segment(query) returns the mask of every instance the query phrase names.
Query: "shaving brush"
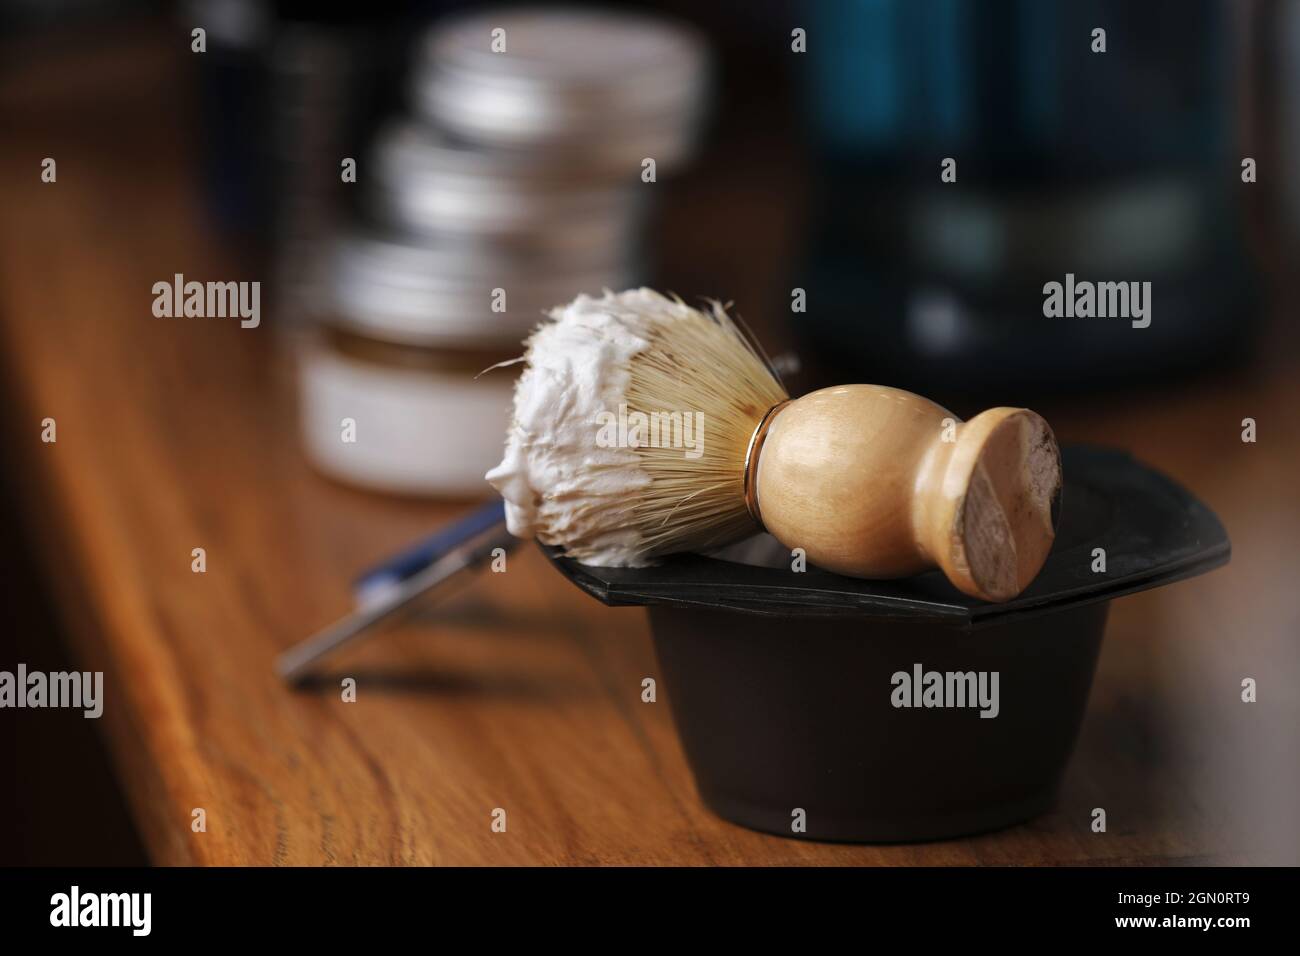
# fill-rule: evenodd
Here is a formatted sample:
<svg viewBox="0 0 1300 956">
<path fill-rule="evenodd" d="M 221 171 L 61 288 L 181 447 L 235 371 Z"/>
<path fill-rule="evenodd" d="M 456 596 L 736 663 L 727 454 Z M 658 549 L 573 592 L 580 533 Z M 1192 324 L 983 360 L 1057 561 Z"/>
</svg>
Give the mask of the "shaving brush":
<svg viewBox="0 0 1300 956">
<path fill-rule="evenodd" d="M 712 550 L 763 529 L 825 570 L 866 578 L 895 578 L 938 567 L 961 592 L 987 601 L 1005 601 L 1019 594 L 1039 572 L 1053 541 L 1061 477 L 1059 453 L 1048 423 L 1028 409 L 992 408 L 963 423 L 943 407 L 912 393 L 877 385 L 837 385 L 792 400 L 759 351 L 717 302 L 702 311 L 645 288 L 578 299 L 557 310 L 528 339 L 503 461 L 486 478 L 504 495 L 510 532 L 560 547 L 577 561 L 600 566 L 644 566 L 671 552 Z"/>
</svg>

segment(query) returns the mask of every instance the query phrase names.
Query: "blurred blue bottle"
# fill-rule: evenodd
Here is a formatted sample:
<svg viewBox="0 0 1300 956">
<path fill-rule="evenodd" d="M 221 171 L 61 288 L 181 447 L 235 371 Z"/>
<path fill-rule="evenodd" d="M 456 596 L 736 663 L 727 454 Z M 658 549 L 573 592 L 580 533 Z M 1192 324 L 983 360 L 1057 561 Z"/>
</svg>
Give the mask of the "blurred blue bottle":
<svg viewBox="0 0 1300 956">
<path fill-rule="evenodd" d="M 818 0 L 809 30 L 807 113 L 817 157 L 815 210 L 804 277 L 810 296 L 809 313 L 800 317 L 804 343 L 842 375 L 911 386 L 939 396 L 997 391 L 1003 402 L 1058 389 L 1149 379 L 1241 354 L 1249 347 L 1255 299 L 1253 273 L 1245 252 L 1240 152 L 1235 136 L 1242 72 L 1233 57 L 1234 38 L 1248 13 L 1220 0 L 1154 0 L 1142 3 L 1033 0 Z M 1151 281 L 1151 325 L 1137 329 L 1121 318 L 1048 318 L 1043 315 L 1043 284 L 1066 277 L 1095 282 Z M 941 182 L 942 163 L 955 159 L 956 182 Z M 1105 52 L 1094 52 L 1096 28 L 1105 29 Z"/>
</svg>

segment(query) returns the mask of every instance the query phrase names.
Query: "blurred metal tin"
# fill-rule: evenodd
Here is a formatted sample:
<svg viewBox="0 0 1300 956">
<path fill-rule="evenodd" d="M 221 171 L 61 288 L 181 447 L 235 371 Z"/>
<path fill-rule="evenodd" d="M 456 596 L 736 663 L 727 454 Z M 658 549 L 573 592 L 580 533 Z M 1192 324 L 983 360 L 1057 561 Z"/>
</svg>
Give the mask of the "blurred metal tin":
<svg viewBox="0 0 1300 956">
<path fill-rule="evenodd" d="M 613 171 L 637 169 L 643 158 L 652 157 L 661 171 L 677 165 L 692 151 L 708 85 L 706 52 L 702 39 L 689 28 L 659 19 L 623 13 L 568 10 L 509 10 L 460 18 L 435 26 L 423 44 L 413 80 L 414 106 L 443 128 L 470 141 L 500 147 L 542 148 L 572 155 L 577 162 Z"/>
<path fill-rule="evenodd" d="M 326 274 L 319 285 L 325 295 L 314 305 L 325 322 L 361 335 L 396 344 L 457 348 L 487 348 L 520 342 L 550 308 L 568 302 L 579 293 L 624 288 L 636 281 L 631 263 L 625 259 L 578 259 L 521 254 L 506 247 L 463 242 L 430 244 L 358 231 L 337 238 L 325 261 Z"/>
<path fill-rule="evenodd" d="M 483 150 L 450 139 L 425 124 L 395 121 L 381 132 L 373 146 L 368 212 L 386 224 L 423 236 L 479 238 L 523 248 L 589 258 L 628 253 L 640 228 L 646 204 L 644 190 L 584 175 L 562 159 L 513 151 Z"/>
</svg>

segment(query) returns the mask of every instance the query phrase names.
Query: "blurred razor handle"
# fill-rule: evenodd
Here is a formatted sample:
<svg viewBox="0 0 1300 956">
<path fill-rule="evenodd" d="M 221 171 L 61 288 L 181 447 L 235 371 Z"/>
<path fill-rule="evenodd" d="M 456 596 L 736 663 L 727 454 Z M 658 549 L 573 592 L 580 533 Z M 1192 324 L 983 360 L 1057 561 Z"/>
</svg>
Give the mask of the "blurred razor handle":
<svg viewBox="0 0 1300 956">
<path fill-rule="evenodd" d="M 350 614 L 282 654 L 276 661 L 276 672 L 287 681 L 297 683 L 305 679 L 311 666 L 405 608 L 419 597 L 514 548 L 519 540 L 509 533 L 503 522 L 473 531 L 468 529 L 478 527 L 467 519 L 434 537 L 442 538 L 444 549 L 439 556 L 430 541 L 422 542 L 424 554 L 438 555 L 423 567 L 405 577 L 398 577 L 394 568 L 400 562 L 396 560 L 364 576 L 363 580 L 373 578 L 378 582 L 380 570 L 388 569 L 387 582 L 372 585 L 367 598 Z M 413 567 L 418 546 L 398 557 L 405 559 L 404 570 Z M 445 545 L 454 538 L 453 531 L 458 532 L 460 545 L 446 549 Z"/>
<path fill-rule="evenodd" d="M 490 530 L 505 525 L 504 501 L 498 500 L 445 527 L 364 573 L 354 582 L 353 591 L 357 607 L 363 607 L 381 598 L 398 585 L 418 573 L 453 550 Z"/>
</svg>

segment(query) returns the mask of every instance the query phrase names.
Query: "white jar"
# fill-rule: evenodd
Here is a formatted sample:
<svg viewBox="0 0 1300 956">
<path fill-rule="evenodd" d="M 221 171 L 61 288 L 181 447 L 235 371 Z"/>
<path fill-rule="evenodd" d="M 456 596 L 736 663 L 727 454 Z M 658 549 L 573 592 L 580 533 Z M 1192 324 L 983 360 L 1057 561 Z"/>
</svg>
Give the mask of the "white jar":
<svg viewBox="0 0 1300 956">
<path fill-rule="evenodd" d="M 492 491 L 482 476 L 500 460 L 510 416 L 516 370 L 512 365 L 478 374 L 496 361 L 511 357 L 508 352 L 486 353 L 383 344 L 347 335 L 327 326 L 303 346 L 299 355 L 300 415 L 306 452 L 321 471 L 342 481 L 386 492 L 454 497 L 484 497 Z"/>
</svg>

